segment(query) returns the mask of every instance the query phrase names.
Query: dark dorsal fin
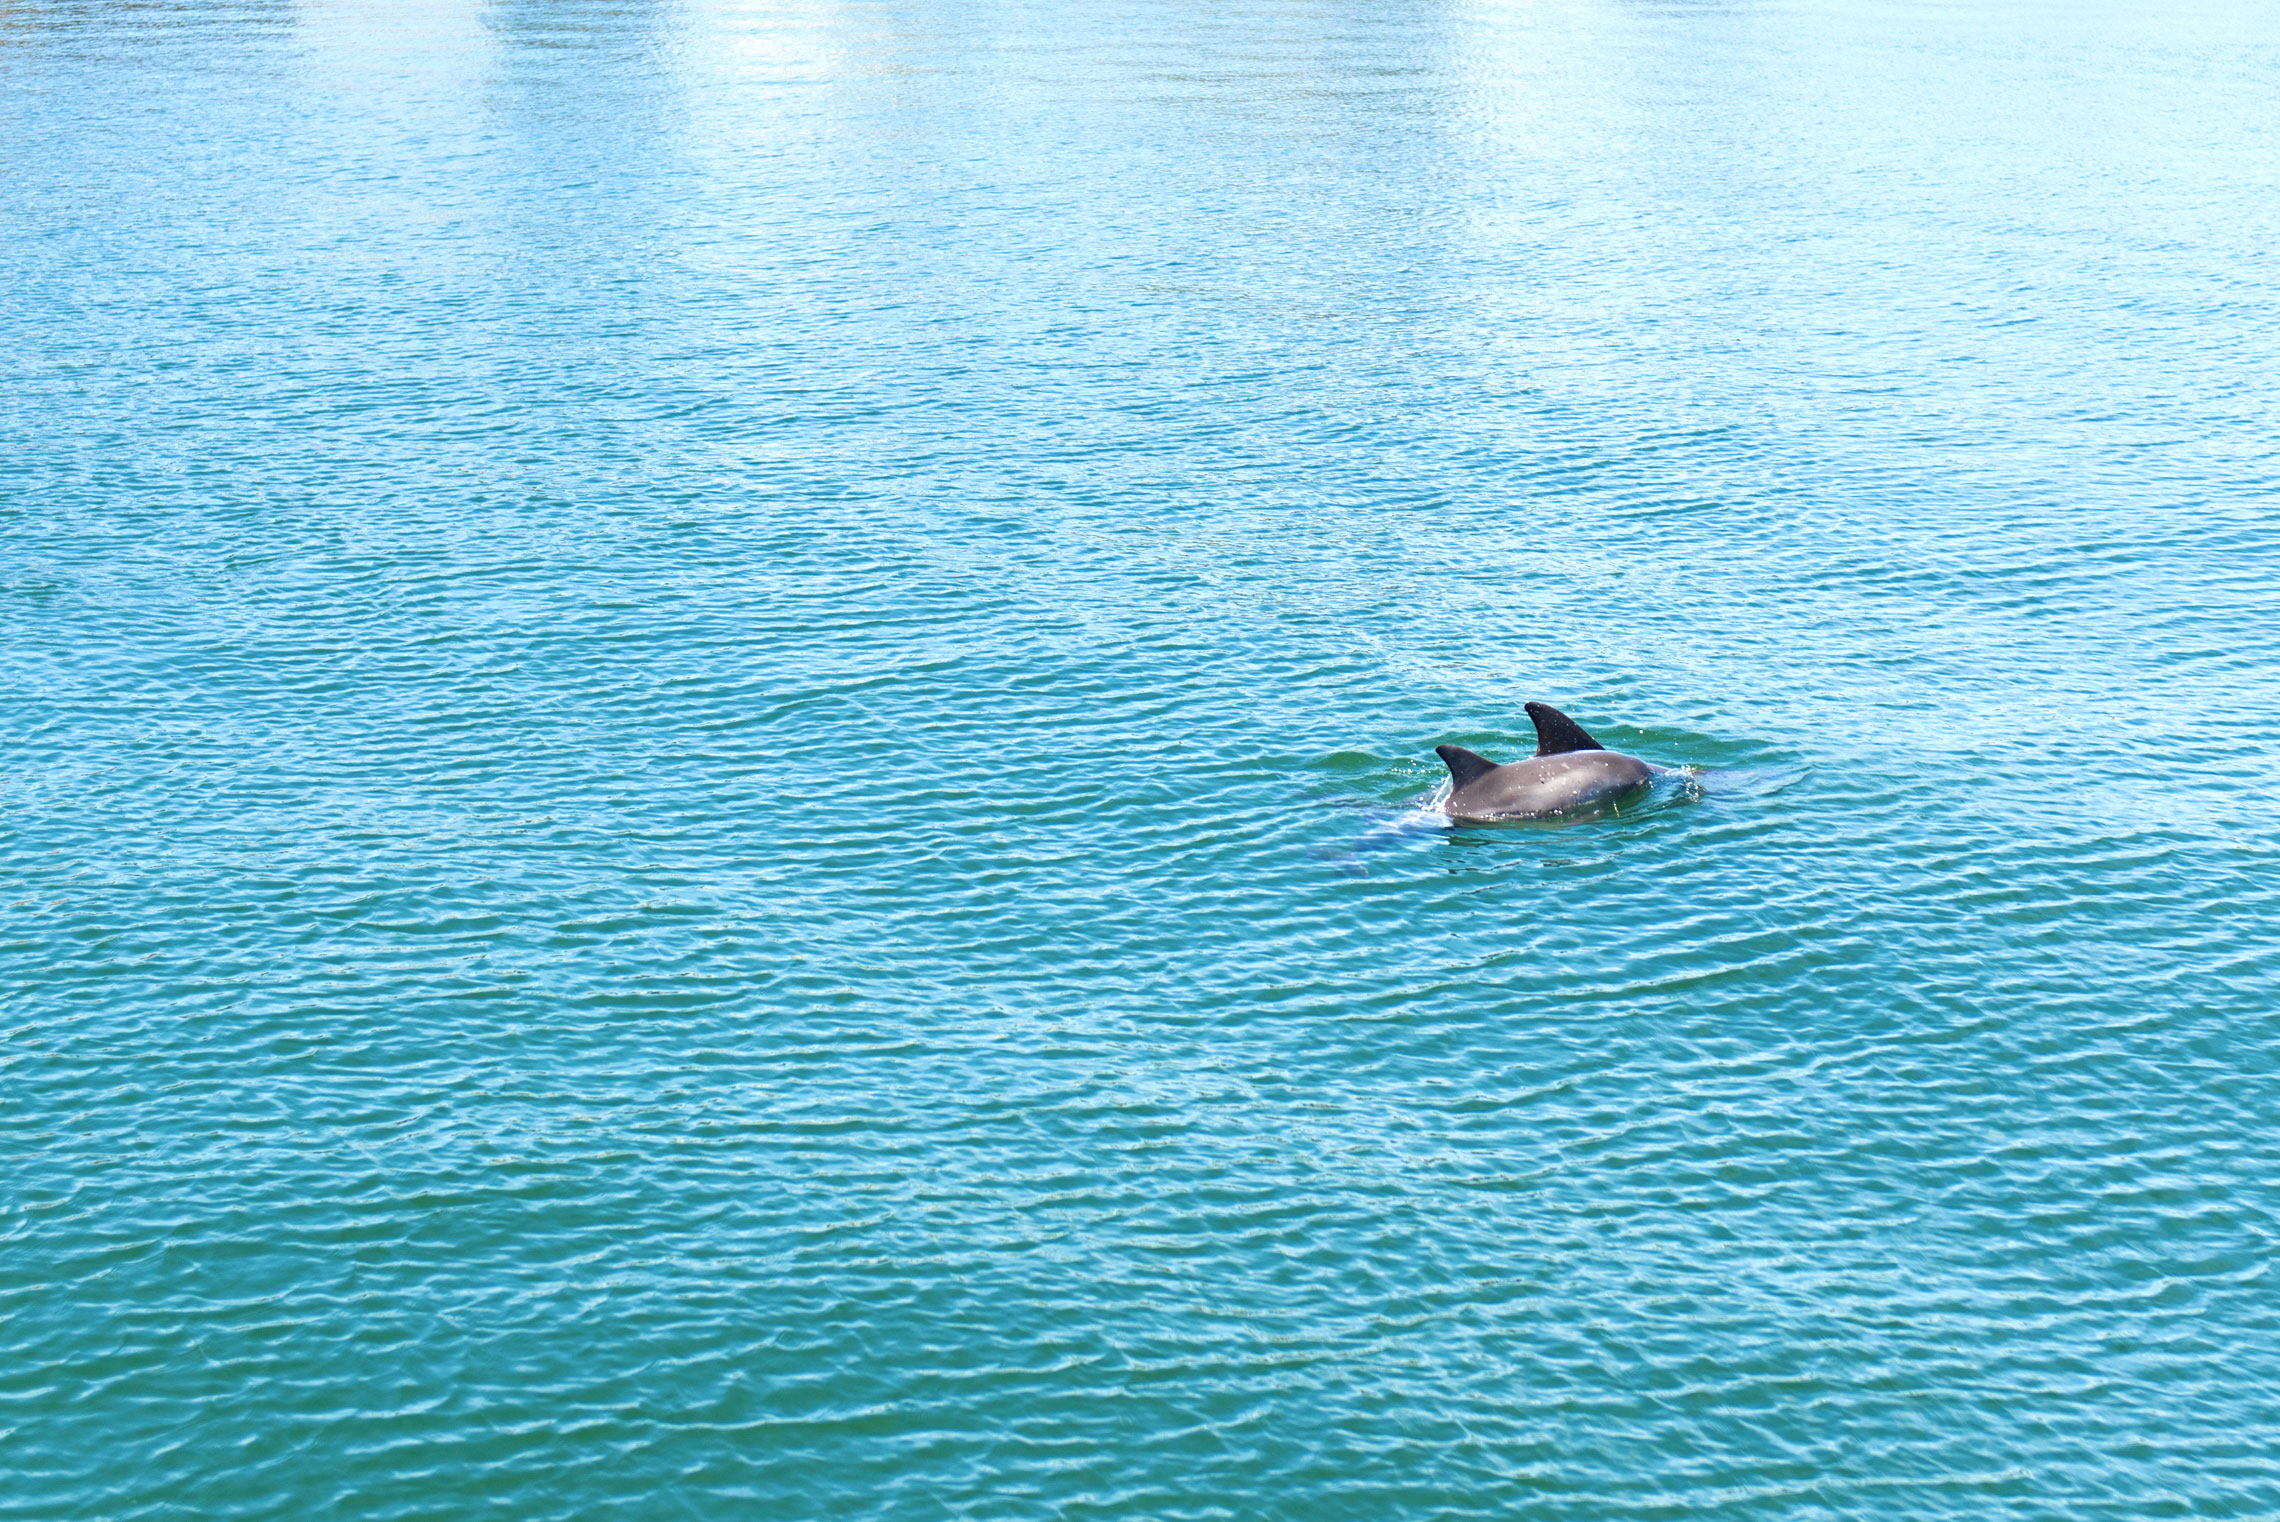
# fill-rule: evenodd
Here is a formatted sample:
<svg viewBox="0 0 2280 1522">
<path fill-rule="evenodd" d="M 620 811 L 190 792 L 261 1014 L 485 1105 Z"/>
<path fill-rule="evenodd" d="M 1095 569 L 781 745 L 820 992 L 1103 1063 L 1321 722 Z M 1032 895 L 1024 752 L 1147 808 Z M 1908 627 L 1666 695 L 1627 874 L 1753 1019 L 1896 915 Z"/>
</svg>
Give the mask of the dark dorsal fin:
<svg viewBox="0 0 2280 1522">
<path fill-rule="evenodd" d="M 1454 745 L 1439 745 L 1435 749 L 1451 771 L 1453 789 L 1461 789 L 1492 769 L 1498 764 L 1472 751 Z"/>
<path fill-rule="evenodd" d="M 1549 756 L 1581 751 L 1605 749 L 1569 717 L 1549 705 L 1537 702 L 1527 702 L 1524 707 L 1535 726 L 1539 741 L 1536 756 Z"/>
</svg>

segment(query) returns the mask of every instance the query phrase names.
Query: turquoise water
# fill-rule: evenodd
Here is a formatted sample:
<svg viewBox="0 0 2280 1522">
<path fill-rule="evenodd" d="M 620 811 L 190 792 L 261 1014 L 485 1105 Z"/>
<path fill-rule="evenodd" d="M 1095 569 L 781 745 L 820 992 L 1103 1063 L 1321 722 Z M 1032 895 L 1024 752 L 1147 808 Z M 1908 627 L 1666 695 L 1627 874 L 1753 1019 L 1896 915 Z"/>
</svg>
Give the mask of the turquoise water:
<svg viewBox="0 0 2280 1522">
<path fill-rule="evenodd" d="M 0 735 L 0 1518 L 2065 1518 L 2280 1515 L 2280 640 L 2279 26 L 2258 8 L 1735 3 L 1354 4 L 96 3 L 0 3 Z M 1638 815 L 1558 828 L 1450 828 L 1430 813 L 1437 741 L 1520 755 L 1534 698 L 1687 779 Z"/>
</svg>

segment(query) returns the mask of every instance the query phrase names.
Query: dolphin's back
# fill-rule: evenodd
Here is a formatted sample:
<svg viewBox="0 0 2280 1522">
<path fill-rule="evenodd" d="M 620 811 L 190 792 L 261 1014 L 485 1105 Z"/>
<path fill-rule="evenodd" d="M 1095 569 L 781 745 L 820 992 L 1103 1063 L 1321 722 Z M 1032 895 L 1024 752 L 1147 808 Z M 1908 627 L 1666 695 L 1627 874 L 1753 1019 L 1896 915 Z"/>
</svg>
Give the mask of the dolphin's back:
<svg viewBox="0 0 2280 1522">
<path fill-rule="evenodd" d="M 1606 750 L 1576 722 L 1550 705 L 1532 701 L 1524 705 L 1538 733 L 1537 755 L 1501 766 L 1465 748 L 1444 744 L 1435 748 L 1451 772 L 1452 792 L 1442 808 L 1452 817 L 1470 819 L 1546 817 L 1588 811 L 1613 804 L 1652 782 L 1653 770 L 1633 757 Z"/>
<path fill-rule="evenodd" d="M 1545 817 L 1588 811 L 1614 804 L 1651 783 L 1653 772 L 1643 761 L 1615 752 L 1596 750 L 1535 757 L 1492 768 L 1455 787 L 1442 808 L 1454 818 L 1476 819 Z"/>
</svg>

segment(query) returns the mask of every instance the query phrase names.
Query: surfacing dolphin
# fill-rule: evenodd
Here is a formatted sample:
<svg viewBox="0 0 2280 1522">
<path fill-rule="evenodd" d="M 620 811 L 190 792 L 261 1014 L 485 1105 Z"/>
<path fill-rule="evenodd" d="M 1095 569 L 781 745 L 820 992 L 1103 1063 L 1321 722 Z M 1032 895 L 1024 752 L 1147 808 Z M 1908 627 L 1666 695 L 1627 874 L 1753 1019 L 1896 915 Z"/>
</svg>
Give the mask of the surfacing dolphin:
<svg viewBox="0 0 2280 1522">
<path fill-rule="evenodd" d="M 1652 783 L 1654 770 L 1633 757 L 1606 750 L 1569 717 L 1546 704 L 1531 701 L 1524 706 L 1537 731 L 1539 743 L 1534 757 L 1502 765 L 1461 747 L 1446 744 L 1435 748 L 1451 772 L 1452 790 L 1441 809 L 1453 819 L 1472 821 L 1542 818 L 1583 813 L 1617 806 Z"/>
</svg>

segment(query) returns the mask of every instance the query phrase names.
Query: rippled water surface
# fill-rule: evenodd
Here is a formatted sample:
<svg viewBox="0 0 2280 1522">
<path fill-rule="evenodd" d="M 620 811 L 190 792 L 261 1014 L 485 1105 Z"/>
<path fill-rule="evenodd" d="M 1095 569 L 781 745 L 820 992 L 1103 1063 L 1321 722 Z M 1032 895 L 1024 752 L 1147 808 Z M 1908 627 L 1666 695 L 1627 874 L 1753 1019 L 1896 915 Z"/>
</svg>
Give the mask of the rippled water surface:
<svg viewBox="0 0 2280 1522">
<path fill-rule="evenodd" d="M 1853 3 L 742 3 L 738 0 L 0 0 L 0 871 L 0 1516 L 370 1518 L 2080 1518 L 2280 1514 L 2280 528 L 2280 24 L 2268 8 Z M 1441 741 L 1522 755 L 1534 698 L 1685 778 L 1636 814 L 1555 828 L 1452 828 L 1429 811 Z"/>
</svg>

